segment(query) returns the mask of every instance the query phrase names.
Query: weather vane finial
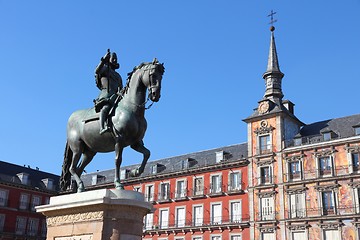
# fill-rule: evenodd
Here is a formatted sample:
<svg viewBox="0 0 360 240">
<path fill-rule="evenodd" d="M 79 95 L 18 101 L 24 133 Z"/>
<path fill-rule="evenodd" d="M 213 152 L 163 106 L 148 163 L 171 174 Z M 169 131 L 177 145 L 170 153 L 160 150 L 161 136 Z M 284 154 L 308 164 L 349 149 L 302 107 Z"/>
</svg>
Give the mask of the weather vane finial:
<svg viewBox="0 0 360 240">
<path fill-rule="evenodd" d="M 270 17 L 270 20 L 269 24 L 271 24 L 270 30 L 273 31 L 275 30 L 275 28 L 273 24 L 278 21 L 275 19 L 274 20 L 274 15 L 277 13 L 275 12 L 272 10 L 271 10 L 270 14 L 267 16 Z"/>
</svg>

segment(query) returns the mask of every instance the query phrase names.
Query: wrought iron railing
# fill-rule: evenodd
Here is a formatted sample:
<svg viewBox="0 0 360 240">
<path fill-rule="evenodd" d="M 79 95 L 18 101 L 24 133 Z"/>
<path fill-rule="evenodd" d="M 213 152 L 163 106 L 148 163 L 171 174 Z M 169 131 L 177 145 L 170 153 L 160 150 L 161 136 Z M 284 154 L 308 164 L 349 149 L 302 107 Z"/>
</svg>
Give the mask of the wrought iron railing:
<svg viewBox="0 0 360 240">
<path fill-rule="evenodd" d="M 157 224 L 149 225 L 144 225 L 144 231 L 165 230 L 169 229 L 184 228 L 186 228 L 209 227 L 215 226 L 214 227 L 221 225 L 228 225 L 237 224 L 235 225 L 244 224 L 248 224 L 249 219 L 250 219 L 249 215 L 245 215 L 241 214 L 243 215 L 232 215 L 223 217 L 207 218 L 199 218 L 191 220 L 166 221 L 162 221 Z"/>
</svg>

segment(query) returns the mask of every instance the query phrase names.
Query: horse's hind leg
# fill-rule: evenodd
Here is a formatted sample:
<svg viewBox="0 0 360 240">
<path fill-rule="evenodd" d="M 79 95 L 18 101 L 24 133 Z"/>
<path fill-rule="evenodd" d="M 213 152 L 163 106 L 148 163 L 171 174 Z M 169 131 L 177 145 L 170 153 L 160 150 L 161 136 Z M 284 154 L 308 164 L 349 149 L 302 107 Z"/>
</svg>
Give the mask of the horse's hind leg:
<svg viewBox="0 0 360 240">
<path fill-rule="evenodd" d="M 142 140 L 138 142 L 132 145 L 131 144 L 131 148 L 138 152 L 143 154 L 143 160 L 140 167 L 136 169 L 135 169 L 130 173 L 132 177 L 133 176 L 136 177 L 143 173 L 147 162 L 150 157 L 150 152 L 144 145 L 143 141 Z"/>
<path fill-rule="evenodd" d="M 81 162 L 76 171 L 78 176 L 80 177 L 82 174 L 85 168 L 91 161 L 96 154 L 97 153 L 90 150 L 86 149 L 83 153 Z"/>
<path fill-rule="evenodd" d="M 71 174 L 74 178 L 77 184 L 78 190 L 76 191 L 80 192 L 84 191 L 84 186 L 82 181 L 77 173 L 77 166 L 82 154 L 81 151 L 75 151 L 77 152 L 73 152 L 73 156 L 70 168 L 69 169 L 69 170 Z"/>
</svg>

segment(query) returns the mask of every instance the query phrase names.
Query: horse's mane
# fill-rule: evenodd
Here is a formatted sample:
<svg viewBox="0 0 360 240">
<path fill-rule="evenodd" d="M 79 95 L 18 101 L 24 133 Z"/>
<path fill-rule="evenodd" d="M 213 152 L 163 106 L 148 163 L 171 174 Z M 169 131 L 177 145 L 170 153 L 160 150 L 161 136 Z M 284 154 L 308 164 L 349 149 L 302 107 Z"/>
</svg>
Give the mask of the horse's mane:
<svg viewBox="0 0 360 240">
<path fill-rule="evenodd" d="M 150 65 L 154 65 L 161 68 L 158 69 L 160 70 L 162 74 L 165 72 L 165 67 L 156 60 L 158 59 L 156 59 L 152 62 L 143 62 L 133 68 L 133 70 L 127 74 L 127 78 L 126 83 L 124 87 L 121 91 L 121 93 L 122 95 L 127 92 L 127 91 L 129 88 L 130 82 L 133 75 L 136 71 L 144 67 L 145 68 L 149 67 Z"/>
</svg>

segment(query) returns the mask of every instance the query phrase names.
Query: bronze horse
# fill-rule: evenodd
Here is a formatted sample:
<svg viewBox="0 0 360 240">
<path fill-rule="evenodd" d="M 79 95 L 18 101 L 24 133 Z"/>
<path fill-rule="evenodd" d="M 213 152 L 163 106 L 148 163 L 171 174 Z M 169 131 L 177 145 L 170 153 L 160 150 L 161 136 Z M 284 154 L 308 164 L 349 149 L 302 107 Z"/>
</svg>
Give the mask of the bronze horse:
<svg viewBox="0 0 360 240">
<path fill-rule="evenodd" d="M 85 191 L 84 185 L 80 177 L 85 168 L 91 161 L 97 152 L 110 152 L 115 151 L 115 174 L 114 183 L 116 188 L 123 189 L 123 185 L 120 182 L 119 175 L 123 149 L 128 146 L 138 152 L 143 153 L 143 160 L 140 167 L 130 172 L 131 176 L 139 176 L 144 170 L 146 163 L 150 156 L 150 152 L 144 145 L 142 140 L 145 134 L 147 127 L 147 123 L 145 117 L 145 105 L 148 99 L 154 102 L 159 101 L 160 96 L 162 76 L 165 70 L 164 66 L 155 59 L 149 63 L 143 63 L 138 66 L 129 74 L 126 85 L 120 92 L 118 97 L 122 101 L 117 101 L 114 108 L 110 113 L 110 122 L 112 131 L 100 135 L 99 130 L 100 126 L 98 116 L 95 112 L 94 108 L 76 111 L 70 116 L 67 126 L 67 140 L 65 149 L 62 173 L 60 180 L 60 187 L 64 192 L 70 185 L 72 175 L 77 184 L 78 192 Z M 148 88 L 148 98 L 145 97 Z M 78 162 L 82 156 L 81 163 Z"/>
</svg>

